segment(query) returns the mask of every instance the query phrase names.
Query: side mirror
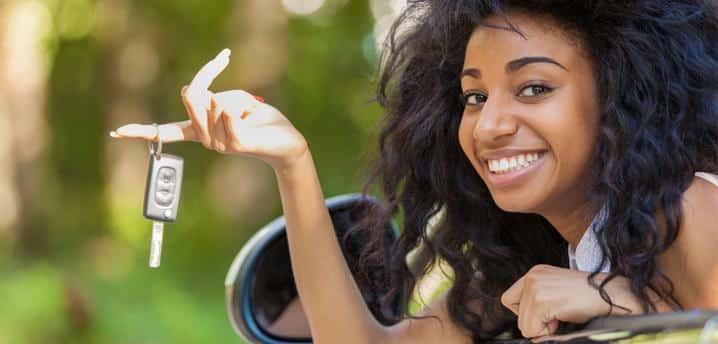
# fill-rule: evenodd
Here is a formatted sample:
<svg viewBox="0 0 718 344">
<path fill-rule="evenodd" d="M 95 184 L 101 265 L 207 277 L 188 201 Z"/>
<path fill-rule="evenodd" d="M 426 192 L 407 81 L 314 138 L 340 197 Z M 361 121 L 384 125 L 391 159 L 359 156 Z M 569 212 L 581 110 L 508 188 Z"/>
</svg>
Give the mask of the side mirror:
<svg viewBox="0 0 718 344">
<path fill-rule="evenodd" d="M 312 343 L 307 320 L 299 300 L 291 268 L 284 216 L 280 216 L 258 231 L 242 248 L 232 263 L 225 280 L 225 286 L 227 310 L 230 321 L 235 331 L 249 343 L 273 344 L 296 343 Z M 366 215 L 371 206 L 379 205 L 375 199 L 355 194 L 347 194 L 326 199 L 326 203 L 345 258 L 349 264 L 351 272 L 356 274 L 356 263 L 366 240 L 358 233 L 353 234 L 343 241 L 344 233 Z M 372 291 L 362 290 L 363 297 L 378 320 L 383 320 L 376 302 L 385 291 Z M 394 223 L 387 223 L 386 228 L 388 243 L 396 240 L 398 232 Z M 405 296 L 401 293 L 390 303 L 397 306 L 392 309 L 393 315 L 399 315 L 401 302 Z M 377 266 L 372 270 L 372 278 L 382 279 L 385 273 L 383 266 Z"/>
</svg>

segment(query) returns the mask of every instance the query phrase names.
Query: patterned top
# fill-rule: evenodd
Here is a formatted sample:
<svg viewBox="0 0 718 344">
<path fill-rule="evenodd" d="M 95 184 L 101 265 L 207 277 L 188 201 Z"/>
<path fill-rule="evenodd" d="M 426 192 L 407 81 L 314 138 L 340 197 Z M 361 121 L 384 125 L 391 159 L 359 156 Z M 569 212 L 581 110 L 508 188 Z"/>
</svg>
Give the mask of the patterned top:
<svg viewBox="0 0 718 344">
<path fill-rule="evenodd" d="M 591 272 L 595 270 L 599 265 L 603 257 L 601 249 L 597 239 L 596 232 L 598 225 L 605 220 L 607 211 L 604 206 L 596 215 L 580 240 L 575 250 L 568 243 L 568 253 L 570 269 Z M 704 179 L 718 187 L 718 175 L 704 172 L 696 172 L 695 176 Z M 610 272 L 610 262 L 606 261 L 601 268 L 600 272 Z"/>
</svg>

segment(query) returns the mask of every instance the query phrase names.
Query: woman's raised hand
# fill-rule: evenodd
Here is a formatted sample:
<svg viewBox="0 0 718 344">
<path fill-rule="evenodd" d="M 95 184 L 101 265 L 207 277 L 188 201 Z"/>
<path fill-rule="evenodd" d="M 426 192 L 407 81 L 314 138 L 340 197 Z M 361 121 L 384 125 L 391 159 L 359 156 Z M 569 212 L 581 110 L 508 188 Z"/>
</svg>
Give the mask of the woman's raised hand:
<svg viewBox="0 0 718 344">
<path fill-rule="evenodd" d="M 214 79 L 224 70 L 229 63 L 230 50 L 225 49 L 212 60 L 202 67 L 188 86 L 182 87 L 181 96 L 190 120 L 159 125 L 157 130 L 152 125 L 142 124 L 127 124 L 110 133 L 111 137 L 157 140 L 158 129 L 163 142 L 191 141 L 200 142 L 207 148 L 223 153 L 250 156 L 263 160 L 275 169 L 285 169 L 309 150 L 304 138 L 285 116 L 274 107 L 241 90 L 232 90 L 215 93 L 209 91 L 209 87 Z"/>
</svg>

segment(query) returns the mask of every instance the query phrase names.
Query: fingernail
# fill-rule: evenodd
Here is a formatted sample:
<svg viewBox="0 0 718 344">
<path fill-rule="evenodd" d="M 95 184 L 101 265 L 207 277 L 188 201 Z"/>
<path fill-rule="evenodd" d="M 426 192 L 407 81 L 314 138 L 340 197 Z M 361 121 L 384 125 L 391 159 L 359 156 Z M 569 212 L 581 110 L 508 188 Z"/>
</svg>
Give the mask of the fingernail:
<svg viewBox="0 0 718 344">
<path fill-rule="evenodd" d="M 222 50 L 218 56 L 218 57 L 222 58 L 226 58 L 230 56 L 231 52 L 230 49 L 226 48 Z"/>
<path fill-rule="evenodd" d="M 115 138 L 119 138 L 119 135 L 114 131 L 112 131 L 108 134 L 112 137 Z"/>
<path fill-rule="evenodd" d="M 265 99 L 263 97 L 254 95 L 254 98 L 260 102 L 265 103 Z"/>
<path fill-rule="evenodd" d="M 132 124 L 127 124 L 118 128 L 114 131 L 117 136 L 119 137 L 123 135 L 127 135 L 128 134 L 128 130 Z"/>
</svg>

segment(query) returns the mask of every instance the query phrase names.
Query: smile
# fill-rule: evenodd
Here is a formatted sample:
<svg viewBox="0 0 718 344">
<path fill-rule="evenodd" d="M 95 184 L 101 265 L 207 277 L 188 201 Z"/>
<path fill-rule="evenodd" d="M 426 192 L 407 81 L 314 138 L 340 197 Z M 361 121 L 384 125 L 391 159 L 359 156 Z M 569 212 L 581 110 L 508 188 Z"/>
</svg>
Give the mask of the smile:
<svg viewBox="0 0 718 344">
<path fill-rule="evenodd" d="M 486 160 L 486 163 L 490 172 L 494 174 L 505 174 L 511 172 L 522 170 L 530 166 L 542 156 L 545 152 L 532 152 L 534 153 L 518 154 L 513 156 L 496 159 L 490 159 Z"/>
<path fill-rule="evenodd" d="M 539 151 L 541 152 L 520 153 L 516 155 L 484 160 L 489 172 L 487 176 L 488 182 L 495 187 L 507 187 L 524 179 L 541 166 L 547 151 Z"/>
</svg>

